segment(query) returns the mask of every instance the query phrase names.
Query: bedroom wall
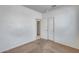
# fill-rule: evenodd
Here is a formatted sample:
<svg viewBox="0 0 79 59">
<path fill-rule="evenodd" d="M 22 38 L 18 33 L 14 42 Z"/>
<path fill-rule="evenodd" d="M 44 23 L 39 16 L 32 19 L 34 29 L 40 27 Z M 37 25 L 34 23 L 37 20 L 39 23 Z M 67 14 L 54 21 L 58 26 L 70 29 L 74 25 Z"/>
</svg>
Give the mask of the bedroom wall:
<svg viewBox="0 0 79 59">
<path fill-rule="evenodd" d="M 76 48 L 78 48 L 79 50 L 79 39 L 77 38 L 78 36 L 77 32 L 78 34 L 79 30 L 77 30 L 77 27 L 78 23 L 77 22 L 79 18 L 78 16 L 79 12 L 78 9 L 79 11 L 78 6 L 63 6 L 59 8 L 56 8 L 47 13 L 45 13 L 43 14 L 42 27 L 41 31 L 42 35 L 41 33 L 42 37 L 42 38 L 49 39 L 62 44 Z M 55 33 L 54 31 L 55 35 L 54 34 L 55 39 L 53 39 L 53 38 L 53 16 L 55 21 L 54 20 L 55 25 L 54 23 L 55 27 L 54 30 L 55 28 Z M 49 23 L 48 34 L 47 31 L 47 22 Z M 46 36 L 49 35 L 48 37 Z M 48 21 L 46 20 L 50 20 Z"/>
<path fill-rule="evenodd" d="M 10 6 L 6 6 L 8 5 L 4 6 L 0 6 L 0 52 L 10 49 L 16 47 L 25 43 L 27 43 L 31 41 L 36 40 L 36 19 L 40 19 L 42 17 L 41 14 L 41 13 L 35 11 L 25 7 L 21 6 L 15 6 L 17 5 L 13 6 L 12 5 Z"/>
</svg>

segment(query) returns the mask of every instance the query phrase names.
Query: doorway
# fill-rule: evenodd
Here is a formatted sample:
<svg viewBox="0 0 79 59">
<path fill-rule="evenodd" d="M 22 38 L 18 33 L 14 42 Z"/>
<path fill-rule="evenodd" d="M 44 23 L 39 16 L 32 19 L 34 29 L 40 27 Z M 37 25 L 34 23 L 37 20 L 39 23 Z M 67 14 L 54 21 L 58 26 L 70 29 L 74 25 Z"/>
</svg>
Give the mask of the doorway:
<svg viewBox="0 0 79 59">
<path fill-rule="evenodd" d="M 39 20 L 35 22 L 37 22 L 37 39 L 40 39 L 40 25 L 41 25 Z"/>
</svg>

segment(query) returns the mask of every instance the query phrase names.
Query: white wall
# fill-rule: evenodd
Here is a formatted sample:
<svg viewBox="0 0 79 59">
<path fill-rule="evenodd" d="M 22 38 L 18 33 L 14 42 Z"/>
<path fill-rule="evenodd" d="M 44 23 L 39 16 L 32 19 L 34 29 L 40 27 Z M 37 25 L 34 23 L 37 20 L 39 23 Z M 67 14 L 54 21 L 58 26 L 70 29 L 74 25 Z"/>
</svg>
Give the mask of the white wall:
<svg viewBox="0 0 79 59">
<path fill-rule="evenodd" d="M 0 6 L 0 52 L 10 49 L 25 43 L 32 41 L 36 39 L 36 19 L 40 19 L 41 17 L 41 13 L 35 11 L 24 7 L 22 6 Z"/>
<path fill-rule="evenodd" d="M 54 41 L 62 44 L 67 45 L 72 47 L 77 48 L 79 49 L 79 39 L 77 39 L 77 31 L 78 33 L 77 28 L 78 23 L 76 23 L 79 18 L 77 17 L 78 13 L 77 11 L 79 10 L 77 7 L 79 6 L 61 6 L 63 7 L 53 9 L 53 10 L 47 13 L 45 13 L 43 14 L 42 27 L 41 31 L 42 35 L 41 33 L 42 37 L 43 38 L 47 38 L 47 30 L 46 32 L 47 28 L 46 24 L 47 26 L 47 21 L 46 17 L 48 14 L 49 26 L 49 34 L 48 32 L 49 36 L 49 39 L 53 40 L 53 17 L 54 15 L 55 23 L 55 37 Z"/>
</svg>

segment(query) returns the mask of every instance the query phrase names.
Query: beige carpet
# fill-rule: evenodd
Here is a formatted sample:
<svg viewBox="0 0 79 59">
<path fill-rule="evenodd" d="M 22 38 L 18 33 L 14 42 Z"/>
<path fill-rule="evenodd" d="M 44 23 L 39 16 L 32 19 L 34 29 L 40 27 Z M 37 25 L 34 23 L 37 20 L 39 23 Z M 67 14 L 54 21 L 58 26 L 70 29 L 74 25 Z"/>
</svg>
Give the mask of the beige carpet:
<svg viewBox="0 0 79 59">
<path fill-rule="evenodd" d="M 23 45 L 10 50 L 4 52 L 7 53 L 78 53 L 79 51 L 78 49 L 76 49 L 63 45 L 60 44 L 49 40 L 41 39 L 36 40 L 34 41 Z"/>
</svg>

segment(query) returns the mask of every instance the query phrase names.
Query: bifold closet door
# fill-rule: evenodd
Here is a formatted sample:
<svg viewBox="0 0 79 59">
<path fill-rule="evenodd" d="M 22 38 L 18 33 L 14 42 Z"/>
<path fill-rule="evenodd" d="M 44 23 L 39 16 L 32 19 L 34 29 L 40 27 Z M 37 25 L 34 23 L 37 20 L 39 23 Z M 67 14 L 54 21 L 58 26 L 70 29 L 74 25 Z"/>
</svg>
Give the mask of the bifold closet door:
<svg viewBox="0 0 79 59">
<path fill-rule="evenodd" d="M 51 40 L 54 40 L 54 34 L 53 29 L 54 31 L 54 25 L 53 27 L 54 23 L 53 20 L 53 16 L 49 16 L 51 17 L 48 17 L 47 22 L 47 30 L 48 28 L 47 33 L 47 38 Z"/>
<path fill-rule="evenodd" d="M 41 22 L 41 26 L 42 24 L 41 29 L 41 37 L 45 39 L 48 39 L 53 40 L 53 21 L 52 16 L 49 16 L 43 15 L 43 20 Z"/>
</svg>

